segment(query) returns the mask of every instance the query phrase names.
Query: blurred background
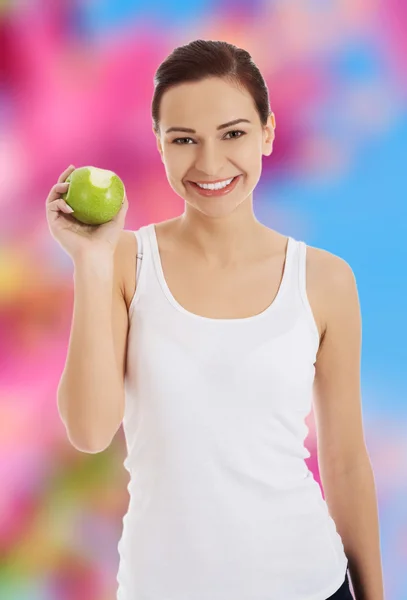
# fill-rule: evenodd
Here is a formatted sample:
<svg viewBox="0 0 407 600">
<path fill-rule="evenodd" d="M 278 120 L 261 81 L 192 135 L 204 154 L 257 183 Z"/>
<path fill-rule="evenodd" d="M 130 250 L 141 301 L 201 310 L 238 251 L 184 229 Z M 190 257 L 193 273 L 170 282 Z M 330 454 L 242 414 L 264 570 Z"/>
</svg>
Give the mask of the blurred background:
<svg viewBox="0 0 407 600">
<path fill-rule="evenodd" d="M 269 0 L 162 0 L 152 3 L 124 0 L 0 1 L 0 597 L 5 600 L 112 600 L 116 599 L 117 547 L 128 502 L 128 476 L 122 465 L 126 448 L 121 428 L 109 449 L 99 454 L 83 454 L 71 447 L 57 411 L 56 392 L 66 357 L 73 306 L 73 264 L 49 233 L 45 215 L 45 197 L 67 165 L 92 165 L 113 170 L 124 180 L 130 204 L 125 228 L 130 230 L 183 213 L 184 203 L 170 188 L 155 143 L 150 114 L 154 72 L 174 47 L 198 38 L 225 40 L 248 50 L 265 77 L 277 126 L 273 153 L 263 161 L 263 174 L 254 194 L 256 218 L 276 230 L 343 257 L 352 266 L 357 280 L 363 320 L 362 388 L 365 435 L 377 485 L 386 600 L 407 600 L 407 467 L 406 295 L 407 41 L 407 3 L 394 0 L 273 1 Z M 319 483 L 313 412 L 308 417 L 309 435 L 305 442 L 311 453 L 308 463 Z"/>
</svg>

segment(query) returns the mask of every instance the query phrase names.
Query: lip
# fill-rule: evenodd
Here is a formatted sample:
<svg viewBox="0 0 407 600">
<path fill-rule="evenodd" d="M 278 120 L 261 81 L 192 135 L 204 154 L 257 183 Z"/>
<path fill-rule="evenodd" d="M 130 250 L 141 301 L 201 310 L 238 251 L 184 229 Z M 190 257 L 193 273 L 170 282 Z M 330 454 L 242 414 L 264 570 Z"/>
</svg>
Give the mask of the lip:
<svg viewBox="0 0 407 600">
<path fill-rule="evenodd" d="M 223 196 L 228 194 L 232 192 L 235 188 L 240 180 L 241 176 L 242 175 L 238 175 L 234 177 L 232 182 L 227 186 L 218 190 L 213 190 L 201 188 L 194 182 L 187 182 L 195 192 L 202 196 L 208 197 L 212 197 Z"/>
<path fill-rule="evenodd" d="M 206 181 L 202 180 L 198 181 L 190 181 L 191 183 L 206 184 L 213 184 L 226 181 L 235 177 L 239 177 L 238 176 L 237 174 L 236 176 L 228 177 L 220 179 L 213 181 Z"/>
</svg>

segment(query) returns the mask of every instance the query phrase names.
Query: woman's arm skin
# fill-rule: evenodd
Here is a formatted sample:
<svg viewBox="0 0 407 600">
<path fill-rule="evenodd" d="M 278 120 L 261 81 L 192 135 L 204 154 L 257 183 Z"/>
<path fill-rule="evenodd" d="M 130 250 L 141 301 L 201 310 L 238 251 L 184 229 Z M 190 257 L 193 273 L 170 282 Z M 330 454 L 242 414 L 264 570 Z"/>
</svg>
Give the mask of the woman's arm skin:
<svg viewBox="0 0 407 600">
<path fill-rule="evenodd" d="M 317 356 L 314 390 L 314 410 L 317 438 L 319 468 L 326 502 L 343 542 L 356 600 L 384 600 L 384 594 L 381 559 L 377 499 L 373 472 L 365 442 L 362 417 L 360 376 L 361 364 L 361 315 L 357 287 L 353 271 L 344 260 L 328 252 L 321 250 L 321 270 L 323 285 L 323 302 L 326 328 Z"/>
<path fill-rule="evenodd" d="M 109 446 L 123 419 L 125 398 L 124 383 L 128 326 L 127 306 L 124 298 L 122 268 L 125 245 L 125 233 L 123 232 L 113 255 L 84 256 L 76 262 L 74 272 L 74 311 L 66 363 L 58 388 L 58 409 L 69 439 L 74 447 L 83 452 L 95 453 L 103 451 Z"/>
</svg>

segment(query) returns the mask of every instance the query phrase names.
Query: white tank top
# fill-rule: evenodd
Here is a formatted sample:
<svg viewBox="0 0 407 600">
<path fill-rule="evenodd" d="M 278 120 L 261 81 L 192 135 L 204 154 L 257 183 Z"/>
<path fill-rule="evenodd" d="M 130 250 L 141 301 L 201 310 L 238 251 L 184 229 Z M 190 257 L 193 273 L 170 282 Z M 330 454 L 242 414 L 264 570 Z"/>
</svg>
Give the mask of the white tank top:
<svg viewBox="0 0 407 600">
<path fill-rule="evenodd" d="M 343 544 L 319 487 L 304 460 L 311 455 L 303 443 L 309 431 L 304 421 L 312 406 L 312 388 L 319 335 L 307 297 L 305 265 L 306 244 L 289 236 L 283 277 L 276 298 L 264 312 L 247 318 L 215 319 L 196 315 L 183 308 L 172 295 L 164 278 L 154 223 L 137 230 L 138 251 L 137 287 L 129 309 L 130 322 L 125 383 L 126 400 L 123 424 L 127 450 L 124 466 L 129 474 L 129 503 L 119 544 L 118 600 L 326 600 L 344 582 L 348 563 Z"/>
</svg>

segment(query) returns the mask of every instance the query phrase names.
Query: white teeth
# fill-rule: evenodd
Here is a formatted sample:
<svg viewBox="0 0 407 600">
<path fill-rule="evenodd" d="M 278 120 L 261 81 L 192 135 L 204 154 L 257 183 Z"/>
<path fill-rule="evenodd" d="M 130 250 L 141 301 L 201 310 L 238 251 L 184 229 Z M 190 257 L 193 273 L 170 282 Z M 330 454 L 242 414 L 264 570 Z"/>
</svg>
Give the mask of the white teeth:
<svg viewBox="0 0 407 600">
<path fill-rule="evenodd" d="M 201 184 L 197 183 L 198 186 L 204 189 L 215 190 L 221 189 L 225 187 L 230 184 L 233 180 L 235 178 L 231 178 L 231 179 L 226 180 L 223 182 L 219 182 L 215 184 Z"/>
</svg>

